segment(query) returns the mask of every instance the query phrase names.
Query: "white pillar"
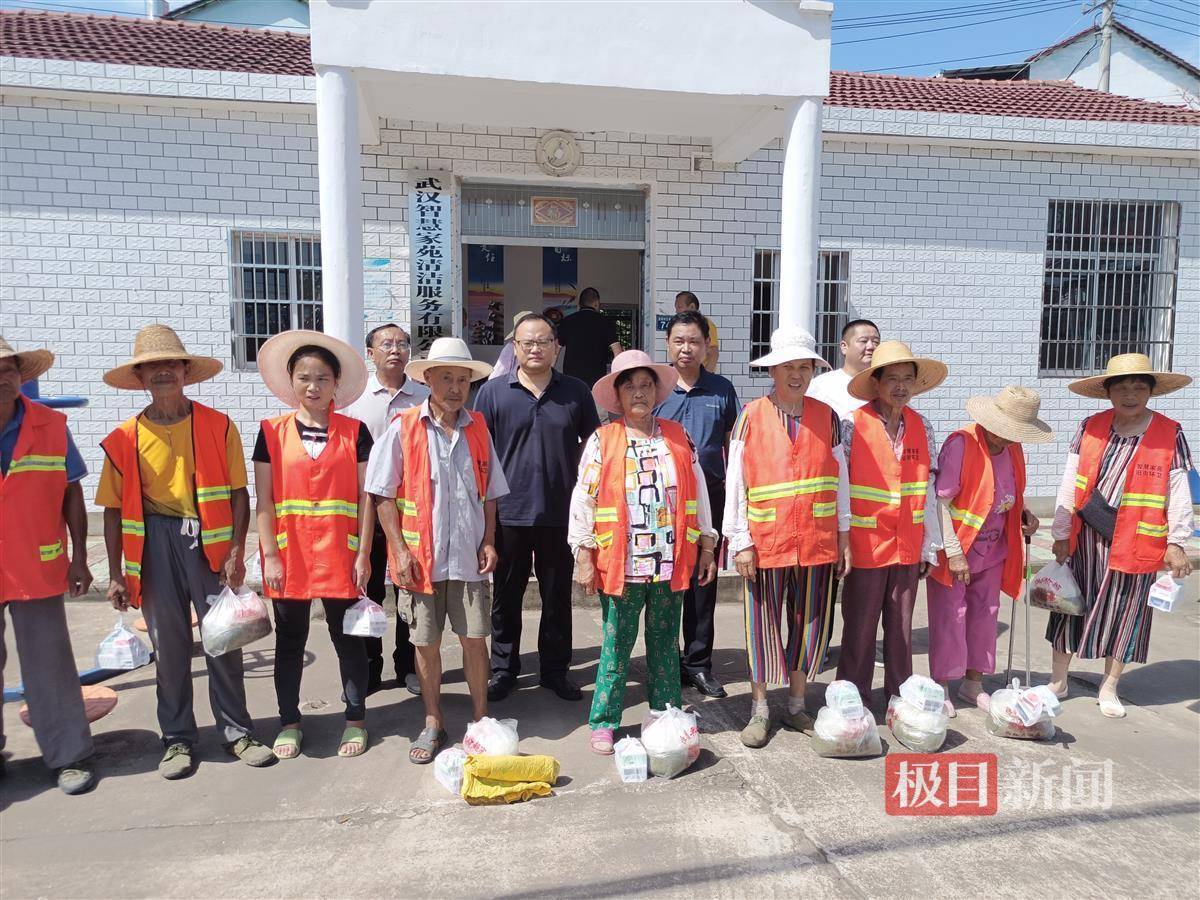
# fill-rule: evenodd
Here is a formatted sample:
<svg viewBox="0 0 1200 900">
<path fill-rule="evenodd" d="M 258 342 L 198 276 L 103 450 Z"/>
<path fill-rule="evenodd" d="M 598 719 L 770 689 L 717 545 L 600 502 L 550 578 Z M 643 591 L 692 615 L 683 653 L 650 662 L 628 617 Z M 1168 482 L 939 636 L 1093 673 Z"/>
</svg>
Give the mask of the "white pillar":
<svg viewBox="0 0 1200 900">
<path fill-rule="evenodd" d="M 324 331 L 359 348 L 364 337 L 362 187 L 361 158 L 358 129 L 359 107 L 356 81 L 350 70 L 340 67 L 319 68 L 316 78 L 317 132 Z"/>
<path fill-rule="evenodd" d="M 800 325 L 812 333 L 815 326 L 815 300 L 819 210 L 822 102 L 820 98 L 804 98 L 794 107 L 785 140 L 781 196 L 779 325 Z"/>
</svg>

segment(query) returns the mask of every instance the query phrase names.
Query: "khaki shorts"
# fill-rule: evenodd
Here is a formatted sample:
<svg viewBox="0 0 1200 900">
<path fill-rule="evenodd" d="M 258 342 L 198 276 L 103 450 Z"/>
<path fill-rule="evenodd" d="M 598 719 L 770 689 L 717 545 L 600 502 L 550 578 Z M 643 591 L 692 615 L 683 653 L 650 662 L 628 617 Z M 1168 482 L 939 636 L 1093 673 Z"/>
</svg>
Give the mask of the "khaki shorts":
<svg viewBox="0 0 1200 900">
<path fill-rule="evenodd" d="M 449 580 L 433 583 L 434 594 L 413 593 L 401 588 L 397 588 L 397 613 L 410 626 L 410 641 L 415 646 L 439 645 L 447 617 L 454 635 L 471 638 L 485 638 L 491 635 L 491 594 L 489 581 L 469 582 Z"/>
</svg>

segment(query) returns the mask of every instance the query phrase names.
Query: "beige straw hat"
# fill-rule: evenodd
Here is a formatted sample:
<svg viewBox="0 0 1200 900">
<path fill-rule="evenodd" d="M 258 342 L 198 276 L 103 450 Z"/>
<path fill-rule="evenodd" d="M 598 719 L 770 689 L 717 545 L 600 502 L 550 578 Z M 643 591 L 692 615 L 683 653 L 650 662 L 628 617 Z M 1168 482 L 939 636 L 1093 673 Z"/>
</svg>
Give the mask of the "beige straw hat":
<svg viewBox="0 0 1200 900">
<path fill-rule="evenodd" d="M 288 362 L 295 351 L 305 346 L 318 346 L 332 353 L 339 362 L 341 370 L 334 396 L 333 404 L 335 409 L 342 409 L 357 400 L 366 387 L 368 375 L 364 359 L 359 352 L 343 341 L 319 331 L 297 329 L 280 332 L 266 341 L 258 351 L 257 359 L 260 376 L 267 387 L 281 402 L 292 408 L 299 408 L 300 402 L 292 386 L 292 380 L 287 368 Z"/>
<path fill-rule="evenodd" d="M 55 358 L 54 354 L 46 349 L 25 350 L 19 352 L 13 349 L 4 338 L 0 335 L 0 359 L 15 357 L 19 369 L 21 383 L 32 381 L 51 368 Z"/>
<path fill-rule="evenodd" d="M 186 362 L 188 366 L 184 381 L 185 386 L 211 379 L 222 370 L 223 364 L 215 358 L 198 356 L 188 353 L 176 332 L 168 326 L 161 324 L 151 324 L 143 327 L 135 336 L 132 359 L 108 371 L 103 376 L 104 382 L 112 387 L 123 390 L 143 390 L 144 386 L 133 368 L 138 365 L 157 361 L 178 360 Z"/>
<path fill-rule="evenodd" d="M 848 392 L 855 398 L 868 401 L 875 399 L 878 395 L 878 382 L 871 377 L 873 373 L 887 366 L 902 363 L 914 363 L 917 370 L 916 381 L 913 396 L 929 391 L 943 382 L 948 374 L 948 367 L 940 361 L 930 358 L 919 358 L 914 356 L 907 344 L 897 340 L 882 341 L 873 353 L 871 366 L 854 376 L 848 384 Z"/>
<path fill-rule="evenodd" d="M 631 349 L 618 354 L 613 361 L 610 373 L 596 381 L 592 389 L 593 396 L 598 405 L 609 412 L 619 415 L 623 414 L 615 386 L 616 379 L 624 371 L 640 368 L 650 369 L 657 376 L 657 390 L 654 405 L 656 407 L 665 401 L 671 394 L 678 380 L 678 372 L 674 367 L 656 362 L 642 350 Z"/>
<path fill-rule="evenodd" d="M 459 337 L 446 336 L 438 338 L 432 343 L 425 359 L 411 361 L 406 365 L 405 373 L 419 382 L 426 383 L 425 374 L 427 370 L 439 367 L 450 367 L 465 368 L 471 372 L 471 380 L 475 381 L 486 378 L 491 374 L 493 368 L 491 364 L 481 361 L 474 360 L 466 343 Z"/>
<path fill-rule="evenodd" d="M 513 324 L 512 328 L 505 336 L 504 341 L 510 341 L 514 339 L 516 329 L 523 319 L 536 314 L 532 310 L 521 310 L 516 313 L 513 318 Z"/>
<path fill-rule="evenodd" d="M 1020 386 L 1006 386 L 993 396 L 977 396 L 969 398 L 965 405 L 973 420 L 985 429 L 1001 438 L 1017 443 L 1043 443 L 1053 440 L 1054 433 L 1050 426 L 1038 417 L 1041 399 L 1037 392 Z"/>
<path fill-rule="evenodd" d="M 1104 383 L 1107 379 L 1131 375 L 1147 375 L 1153 377 L 1156 382 L 1150 396 L 1162 396 L 1178 390 L 1190 384 L 1193 379 L 1189 376 L 1182 374 L 1155 370 L 1151 361 L 1147 355 L 1140 353 L 1128 353 L 1115 356 L 1110 359 L 1103 374 L 1091 376 L 1068 383 L 1068 389 L 1079 395 L 1095 399 L 1107 399 Z"/>
</svg>

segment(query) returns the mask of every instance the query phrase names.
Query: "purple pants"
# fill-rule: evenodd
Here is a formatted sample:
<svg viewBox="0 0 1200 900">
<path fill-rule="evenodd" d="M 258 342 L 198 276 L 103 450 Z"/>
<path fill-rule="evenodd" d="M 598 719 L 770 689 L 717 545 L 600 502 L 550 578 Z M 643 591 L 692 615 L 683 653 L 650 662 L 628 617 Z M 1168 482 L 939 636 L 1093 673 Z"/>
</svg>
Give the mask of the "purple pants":
<svg viewBox="0 0 1200 900">
<path fill-rule="evenodd" d="M 845 580 L 842 595 L 843 626 L 836 677 L 840 680 L 849 680 L 857 686 L 865 704 L 869 704 L 873 680 L 877 629 L 882 616 L 884 636 L 885 689 L 888 697 L 898 695 L 900 684 L 912 675 L 912 648 L 911 625 L 919 575 L 919 564 L 898 565 L 874 569 L 853 568 Z"/>
<path fill-rule="evenodd" d="M 929 633 L 929 665 L 931 678 L 938 681 L 947 681 L 963 677 L 968 668 L 987 675 L 995 672 L 995 654 L 997 638 L 997 621 L 1000 605 L 1000 586 L 1004 565 L 1002 561 L 980 572 L 972 572 L 969 586 L 955 580 L 949 588 L 930 578 L 927 582 Z"/>
</svg>

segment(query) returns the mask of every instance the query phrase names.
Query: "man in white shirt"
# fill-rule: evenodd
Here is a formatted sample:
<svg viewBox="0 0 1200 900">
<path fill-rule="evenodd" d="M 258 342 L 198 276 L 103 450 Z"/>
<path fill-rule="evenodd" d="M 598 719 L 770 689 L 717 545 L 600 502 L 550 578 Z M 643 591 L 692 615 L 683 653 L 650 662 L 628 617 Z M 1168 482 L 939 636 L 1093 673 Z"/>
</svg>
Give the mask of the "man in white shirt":
<svg viewBox="0 0 1200 900">
<path fill-rule="evenodd" d="M 815 377 L 810 383 L 806 394 L 831 406 L 843 419 L 862 406 L 865 402 L 849 395 L 848 384 L 853 377 L 870 366 L 874 351 L 881 341 L 880 331 L 874 323 L 865 319 L 854 319 L 843 327 L 840 349 L 843 359 L 843 366 Z"/>
<path fill-rule="evenodd" d="M 366 351 L 374 370 L 361 397 L 341 412 L 366 424 L 373 440 L 378 440 L 397 413 L 420 404 L 430 393 L 426 386 L 404 375 L 410 356 L 410 337 L 400 326 L 389 323 L 372 329 L 366 336 Z M 396 644 L 393 655 L 397 684 L 403 684 L 411 694 L 420 695 L 420 685 L 415 669 L 414 650 L 411 643 L 408 624 L 397 616 L 396 625 Z M 382 603 L 386 595 L 387 547 L 382 530 L 377 521 L 371 560 L 372 571 L 367 593 L 376 603 Z M 378 690 L 381 686 L 383 669 L 383 640 L 379 638 L 365 638 L 369 661 L 368 693 Z"/>
</svg>

